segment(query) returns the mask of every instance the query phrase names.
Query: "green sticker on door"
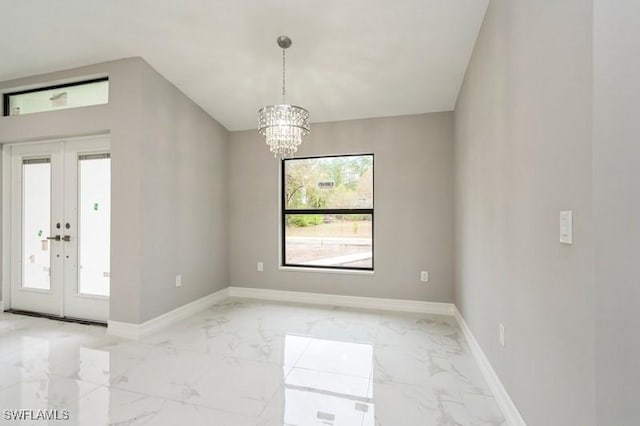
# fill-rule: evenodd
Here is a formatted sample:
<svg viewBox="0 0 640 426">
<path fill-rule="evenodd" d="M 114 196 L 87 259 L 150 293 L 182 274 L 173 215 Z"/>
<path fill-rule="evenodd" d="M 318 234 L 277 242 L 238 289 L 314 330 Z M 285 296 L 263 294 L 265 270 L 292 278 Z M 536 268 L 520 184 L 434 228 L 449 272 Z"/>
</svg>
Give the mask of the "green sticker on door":
<svg viewBox="0 0 640 426">
<path fill-rule="evenodd" d="M 93 205 L 93 209 L 94 211 L 98 211 L 99 207 L 99 203 L 94 203 Z"/>
</svg>

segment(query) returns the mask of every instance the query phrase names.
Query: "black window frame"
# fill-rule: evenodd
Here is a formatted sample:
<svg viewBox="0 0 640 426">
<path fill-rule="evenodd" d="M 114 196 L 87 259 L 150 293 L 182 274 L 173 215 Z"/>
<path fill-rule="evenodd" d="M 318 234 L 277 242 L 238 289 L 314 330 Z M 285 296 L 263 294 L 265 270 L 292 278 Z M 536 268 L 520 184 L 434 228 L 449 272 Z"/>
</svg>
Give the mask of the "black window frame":
<svg viewBox="0 0 640 426">
<path fill-rule="evenodd" d="M 375 206 L 375 157 L 374 153 L 362 153 L 358 154 L 339 154 L 284 158 L 281 161 L 281 186 L 280 190 L 281 204 L 281 261 L 280 263 L 282 267 L 318 269 L 336 270 L 345 271 L 364 271 L 373 272 L 375 265 L 375 218 L 374 214 Z M 317 159 L 328 158 L 361 157 L 364 156 L 371 156 L 373 172 L 372 179 L 373 203 L 372 208 L 346 209 L 287 209 L 286 202 L 286 161 Z M 371 267 L 350 267 L 336 266 L 308 265 L 287 263 L 286 258 L 286 215 L 304 215 L 306 214 L 311 215 L 323 215 L 334 214 L 343 215 L 352 214 L 371 215 L 371 250 L 372 254 L 371 263 Z"/>
<path fill-rule="evenodd" d="M 42 91 L 59 89 L 64 88 L 91 84 L 105 81 L 109 81 L 109 77 L 102 77 L 98 78 L 61 84 L 45 86 L 29 89 L 6 93 L 3 94 L 3 116 L 6 117 L 10 116 L 9 105 L 10 107 L 10 98 L 13 96 L 17 96 L 25 94 L 38 92 Z M 42 112 L 48 112 L 47 110 Z"/>
</svg>

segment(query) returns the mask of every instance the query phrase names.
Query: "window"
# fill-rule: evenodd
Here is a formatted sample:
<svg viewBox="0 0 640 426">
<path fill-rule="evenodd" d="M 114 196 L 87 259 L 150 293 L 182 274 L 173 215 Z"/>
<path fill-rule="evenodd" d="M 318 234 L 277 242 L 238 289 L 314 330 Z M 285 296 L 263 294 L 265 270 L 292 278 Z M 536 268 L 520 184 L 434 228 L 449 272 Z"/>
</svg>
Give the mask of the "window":
<svg viewBox="0 0 640 426">
<path fill-rule="evenodd" d="M 282 266 L 362 270 L 373 270 L 373 236 L 374 206 L 373 189 L 374 157 L 372 153 L 365 155 L 354 155 L 288 159 L 282 160 Z"/>
<path fill-rule="evenodd" d="M 104 104 L 108 103 L 109 89 L 109 83 L 108 78 L 101 78 L 92 80 L 39 88 L 4 94 L 4 108 L 3 112 L 4 116 L 10 116 L 72 108 L 95 105 Z"/>
</svg>

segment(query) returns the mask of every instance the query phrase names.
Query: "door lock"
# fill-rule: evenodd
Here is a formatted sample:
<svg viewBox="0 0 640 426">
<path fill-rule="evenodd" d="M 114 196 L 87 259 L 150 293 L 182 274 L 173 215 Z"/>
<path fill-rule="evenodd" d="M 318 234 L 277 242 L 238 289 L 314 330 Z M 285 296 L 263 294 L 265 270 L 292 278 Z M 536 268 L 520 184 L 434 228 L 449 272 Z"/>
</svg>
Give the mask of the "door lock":
<svg viewBox="0 0 640 426">
<path fill-rule="evenodd" d="M 71 239 L 71 237 L 67 235 L 68 236 L 63 236 L 62 239 L 62 241 L 69 242 Z"/>
</svg>

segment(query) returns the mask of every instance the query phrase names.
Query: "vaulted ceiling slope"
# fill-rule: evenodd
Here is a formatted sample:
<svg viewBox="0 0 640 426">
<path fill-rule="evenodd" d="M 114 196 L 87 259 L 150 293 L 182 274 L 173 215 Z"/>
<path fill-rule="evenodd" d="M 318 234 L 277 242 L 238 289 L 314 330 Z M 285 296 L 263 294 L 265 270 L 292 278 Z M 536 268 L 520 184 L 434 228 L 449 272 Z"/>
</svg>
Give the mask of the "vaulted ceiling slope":
<svg viewBox="0 0 640 426">
<path fill-rule="evenodd" d="M 256 111 L 260 106 L 281 102 L 281 53 L 275 41 L 278 35 L 287 33 L 293 40 L 293 45 L 287 52 L 287 102 L 302 105 L 311 111 L 313 122 L 318 122 L 452 110 L 489 0 L 163 0 L 34 0 L 20 1 L 0 0 L 4 36 L 0 40 L 0 81 L 131 56 L 140 56 L 231 131 L 256 128 Z"/>
</svg>

